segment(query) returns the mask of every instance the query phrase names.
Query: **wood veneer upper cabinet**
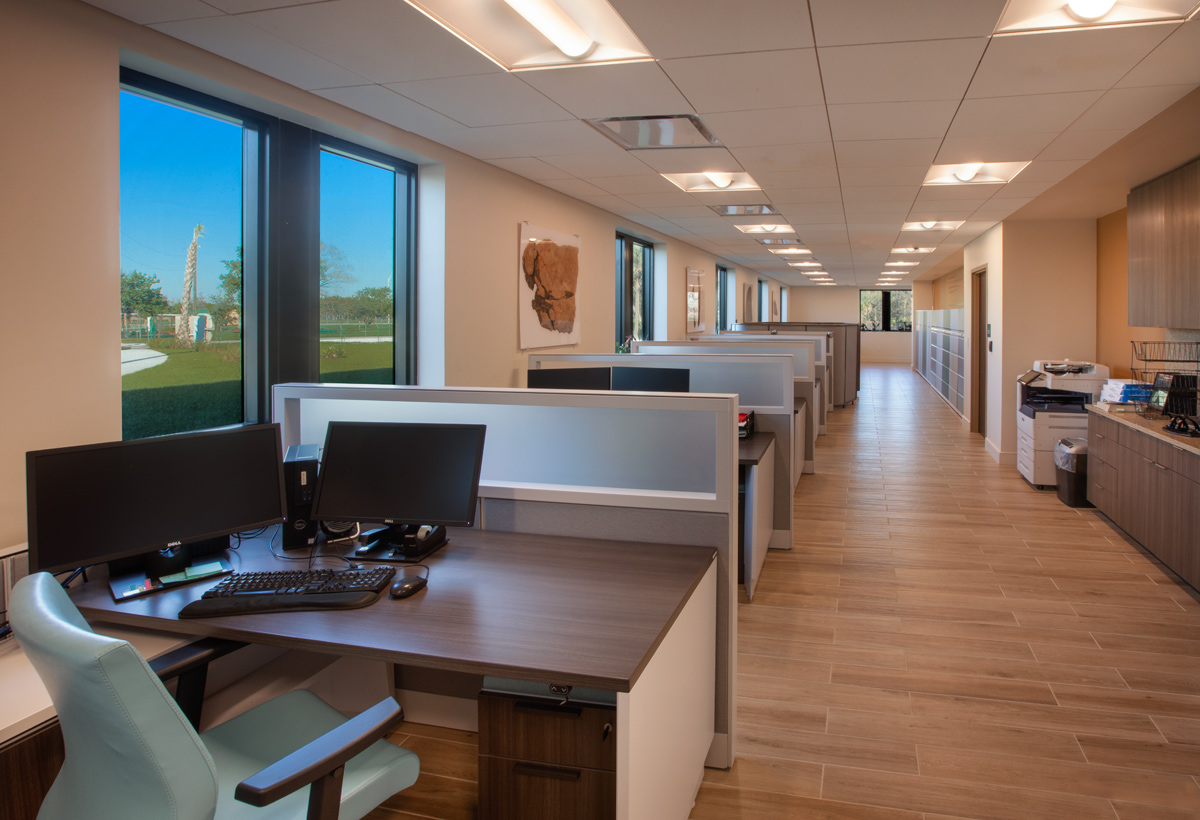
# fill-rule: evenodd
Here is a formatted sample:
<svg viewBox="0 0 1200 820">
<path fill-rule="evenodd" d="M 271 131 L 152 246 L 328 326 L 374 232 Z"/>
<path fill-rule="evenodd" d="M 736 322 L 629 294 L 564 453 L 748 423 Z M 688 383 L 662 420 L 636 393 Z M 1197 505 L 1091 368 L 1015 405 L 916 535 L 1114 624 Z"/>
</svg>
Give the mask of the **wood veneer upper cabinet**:
<svg viewBox="0 0 1200 820">
<path fill-rule="evenodd" d="M 1177 328 L 1200 328 L 1200 158 L 1184 166 L 1136 188 L 1129 194 L 1127 216 L 1128 238 L 1128 317 L 1130 325 Z"/>
</svg>

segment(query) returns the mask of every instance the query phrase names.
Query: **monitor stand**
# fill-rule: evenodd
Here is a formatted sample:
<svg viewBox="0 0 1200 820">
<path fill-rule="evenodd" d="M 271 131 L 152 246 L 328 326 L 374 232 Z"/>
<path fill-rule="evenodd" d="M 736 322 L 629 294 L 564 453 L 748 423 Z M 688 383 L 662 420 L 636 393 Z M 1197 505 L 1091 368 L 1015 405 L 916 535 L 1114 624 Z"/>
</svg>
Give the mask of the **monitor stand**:
<svg viewBox="0 0 1200 820">
<path fill-rule="evenodd" d="M 443 546 L 448 540 L 445 526 L 413 525 L 391 525 L 379 532 L 377 540 L 356 549 L 353 553 L 354 558 L 369 561 L 389 563 L 414 563 L 419 562 Z"/>
</svg>

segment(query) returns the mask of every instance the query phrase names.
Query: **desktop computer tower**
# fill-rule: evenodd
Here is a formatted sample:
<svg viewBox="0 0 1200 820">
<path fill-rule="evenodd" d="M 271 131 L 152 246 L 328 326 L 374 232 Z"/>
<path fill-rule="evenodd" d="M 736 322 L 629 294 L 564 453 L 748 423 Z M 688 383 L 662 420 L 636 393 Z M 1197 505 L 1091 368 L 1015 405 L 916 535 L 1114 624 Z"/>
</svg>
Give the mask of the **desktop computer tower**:
<svg viewBox="0 0 1200 820">
<path fill-rule="evenodd" d="M 282 548 L 293 549 L 316 544 L 319 528 L 318 523 L 312 519 L 312 506 L 318 472 L 318 445 L 290 445 L 286 451 L 283 464 L 287 511 L 287 519 L 282 526 Z"/>
</svg>

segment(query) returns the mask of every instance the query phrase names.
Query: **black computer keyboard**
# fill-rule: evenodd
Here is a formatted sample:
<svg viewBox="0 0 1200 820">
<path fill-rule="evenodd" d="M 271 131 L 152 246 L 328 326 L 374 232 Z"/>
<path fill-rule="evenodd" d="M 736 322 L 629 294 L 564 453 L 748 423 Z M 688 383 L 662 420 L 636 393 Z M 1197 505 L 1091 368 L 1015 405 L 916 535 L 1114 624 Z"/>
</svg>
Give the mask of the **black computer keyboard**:
<svg viewBox="0 0 1200 820">
<path fill-rule="evenodd" d="M 366 606 L 374 602 L 396 574 L 395 567 L 383 566 L 364 569 L 334 570 L 307 570 L 234 573 L 203 593 L 202 598 L 185 606 L 179 613 L 179 618 L 196 618 L 293 610 L 350 609 Z"/>
</svg>

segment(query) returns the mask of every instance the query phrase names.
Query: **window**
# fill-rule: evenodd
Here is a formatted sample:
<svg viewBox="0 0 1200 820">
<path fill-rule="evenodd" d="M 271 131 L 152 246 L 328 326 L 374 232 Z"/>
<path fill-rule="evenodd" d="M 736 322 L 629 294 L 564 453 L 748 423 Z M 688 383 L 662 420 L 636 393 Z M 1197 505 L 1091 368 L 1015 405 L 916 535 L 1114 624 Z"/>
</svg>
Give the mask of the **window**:
<svg viewBox="0 0 1200 820">
<path fill-rule="evenodd" d="M 123 437 L 129 439 L 239 423 L 245 418 L 244 332 L 247 322 L 244 301 L 243 248 L 254 239 L 255 225 L 244 217 L 246 187 L 258 187 L 252 170 L 260 128 L 227 110 L 163 98 L 141 89 L 124 87 L 120 93 L 121 243 L 121 352 Z"/>
<path fill-rule="evenodd" d="M 717 332 L 729 330 L 731 326 L 731 313 L 728 295 L 730 272 L 725 266 L 716 266 L 717 276 L 716 295 L 717 303 L 716 307 L 717 313 Z"/>
<path fill-rule="evenodd" d="M 860 294 L 860 328 L 864 331 L 885 331 L 908 332 L 912 331 L 912 291 L 896 291 L 862 290 Z"/>
<path fill-rule="evenodd" d="M 771 321 L 769 305 L 769 285 L 764 279 L 758 279 L 758 300 L 757 311 L 758 321 L 763 322 L 767 322 Z"/>
<path fill-rule="evenodd" d="M 320 235 L 319 258 L 320 337 L 320 381 L 392 384 L 409 371 L 404 333 L 396 337 L 396 327 L 410 326 L 405 309 L 411 298 L 404 286 L 408 261 L 407 235 L 396 213 L 406 208 L 410 176 L 391 159 L 358 148 L 326 142 L 320 152 Z M 396 283 L 403 285 L 397 293 Z"/>
<path fill-rule="evenodd" d="M 781 287 L 780 292 L 780 312 L 779 321 L 784 322 L 789 321 L 788 316 L 788 302 L 789 288 L 785 287 Z"/>
<path fill-rule="evenodd" d="M 406 384 L 415 382 L 415 165 L 128 69 L 121 70 L 121 267 L 122 422 L 125 439 L 264 420 L 268 414 L 270 385 L 282 382 L 338 381 Z"/>
<path fill-rule="evenodd" d="M 641 341 L 651 339 L 653 264 L 653 247 L 649 244 L 629 236 L 618 234 L 616 238 L 616 280 L 617 284 L 616 303 L 616 342 L 619 349 L 624 347 L 630 339 Z"/>
</svg>

